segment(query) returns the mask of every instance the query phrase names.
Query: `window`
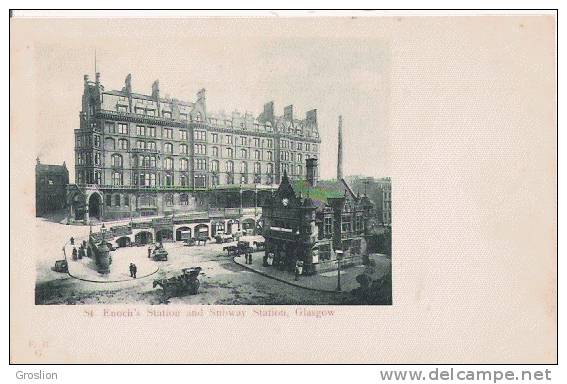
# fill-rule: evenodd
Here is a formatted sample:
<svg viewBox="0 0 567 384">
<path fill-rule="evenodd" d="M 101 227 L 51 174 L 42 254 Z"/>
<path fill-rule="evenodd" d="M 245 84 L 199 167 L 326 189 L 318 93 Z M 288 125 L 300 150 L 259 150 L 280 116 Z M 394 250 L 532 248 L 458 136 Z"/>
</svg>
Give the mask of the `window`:
<svg viewBox="0 0 567 384">
<path fill-rule="evenodd" d="M 227 156 L 228 158 L 232 158 L 233 156 L 233 149 L 231 148 L 227 148 Z"/>
<path fill-rule="evenodd" d="M 343 233 L 348 232 L 346 233 L 351 232 L 351 216 L 349 215 L 342 215 L 341 229 Z"/>
<path fill-rule="evenodd" d="M 325 217 L 324 220 L 324 233 L 326 237 L 332 235 L 333 229 L 332 231 L 333 226 L 332 217 Z"/>
<path fill-rule="evenodd" d="M 173 194 L 166 194 L 165 199 L 166 206 L 173 206 Z"/>
<path fill-rule="evenodd" d="M 129 197 L 128 195 L 124 195 L 124 204 L 122 205 L 126 206 L 129 206 Z"/>
<path fill-rule="evenodd" d="M 101 172 L 99 171 L 95 171 L 94 176 L 95 174 L 95 178 L 94 182 L 97 184 L 101 184 Z"/>
<path fill-rule="evenodd" d="M 261 159 L 261 152 L 259 150 L 255 150 L 254 153 L 254 159 L 259 160 Z"/>
<path fill-rule="evenodd" d="M 200 170 L 206 170 L 206 166 L 207 162 L 206 159 L 205 159 L 200 158 L 195 160 L 195 169 Z"/>
<path fill-rule="evenodd" d="M 101 157 L 99 152 L 95 152 L 95 165 L 100 165 L 101 163 Z"/>
<path fill-rule="evenodd" d="M 112 138 L 106 138 L 105 141 L 105 149 L 108 150 L 114 150 L 115 148 L 115 140 Z"/>
<path fill-rule="evenodd" d="M 215 160 L 211 161 L 211 171 L 214 172 L 218 172 L 219 170 L 219 162 L 218 160 Z"/>
<path fill-rule="evenodd" d="M 121 134 L 128 134 L 128 125 L 124 123 L 118 123 L 118 133 Z"/>
<path fill-rule="evenodd" d="M 281 148 L 286 148 L 288 147 L 288 143 L 287 140 L 283 140 L 282 138 L 281 143 Z"/>
<path fill-rule="evenodd" d="M 180 133 L 180 139 L 183 140 L 187 140 L 187 131 L 183 130 L 181 130 Z"/>
<path fill-rule="evenodd" d="M 272 175 L 273 173 L 274 167 L 272 163 L 268 163 L 266 166 L 266 172 L 268 175 Z"/>
<path fill-rule="evenodd" d="M 183 154 L 188 154 L 188 148 L 186 144 L 180 144 L 180 153 Z"/>
<path fill-rule="evenodd" d="M 145 149 L 145 142 L 140 140 L 138 140 L 137 143 L 137 148 L 140 149 Z"/>
<path fill-rule="evenodd" d="M 173 130 L 170 128 L 164 128 L 163 131 L 163 135 L 165 138 L 172 139 L 173 137 Z"/>
<path fill-rule="evenodd" d="M 170 143 L 165 143 L 164 146 L 164 152 L 167 153 L 171 153 L 169 154 L 173 153 L 173 145 Z"/>
<path fill-rule="evenodd" d="M 245 162 L 241 162 L 240 169 L 240 173 L 244 173 L 243 174 L 247 173 L 247 163 Z"/>
<path fill-rule="evenodd" d="M 297 175 L 302 176 L 303 174 L 303 169 L 302 165 L 298 165 L 297 168 Z"/>
<path fill-rule="evenodd" d="M 194 138 L 195 140 L 206 141 L 206 131 L 198 130 L 197 129 L 194 133 Z"/>
<path fill-rule="evenodd" d="M 260 139 L 258 138 L 254 138 L 254 146 L 256 147 L 260 147 Z"/>
<path fill-rule="evenodd" d="M 303 143 L 299 142 L 297 144 L 297 150 L 303 150 Z"/>
<path fill-rule="evenodd" d="M 260 174 L 261 172 L 261 164 L 259 162 L 255 162 L 257 163 L 254 163 L 254 173 L 256 174 Z"/>
<path fill-rule="evenodd" d="M 297 162 L 301 163 L 303 162 L 303 158 L 301 153 L 298 153 L 297 156 Z"/>
<path fill-rule="evenodd" d="M 185 205 L 186 207 L 189 203 L 189 198 L 187 194 L 181 194 L 180 197 L 180 205 Z"/>
<path fill-rule="evenodd" d="M 105 130 L 107 133 L 114 134 L 115 132 L 115 124 L 112 122 L 105 122 Z"/>
<path fill-rule="evenodd" d="M 164 162 L 164 168 L 167 170 L 173 170 L 173 159 L 171 158 L 166 158 Z"/>
<path fill-rule="evenodd" d="M 106 206 L 112 206 L 112 196 L 110 195 L 106 195 L 105 198 L 106 202 Z"/>
<path fill-rule="evenodd" d="M 114 205 L 116 206 L 120 206 L 121 204 L 121 199 L 119 194 L 115 194 L 114 197 Z"/>
<path fill-rule="evenodd" d="M 273 159 L 273 155 L 272 151 L 267 151 L 266 156 L 267 154 L 267 159 L 268 161 L 272 161 Z"/>
<path fill-rule="evenodd" d="M 247 159 L 248 155 L 247 157 L 247 150 L 245 149 L 241 149 L 241 158 L 246 159 Z"/>
<path fill-rule="evenodd" d="M 194 147 L 194 154 L 206 154 L 206 146 L 203 144 L 195 144 Z"/>
<path fill-rule="evenodd" d="M 234 171 L 234 163 L 231 161 L 227 161 L 226 165 L 226 169 L 227 173 L 233 173 Z"/>
<path fill-rule="evenodd" d="M 206 179 L 205 175 L 196 175 L 195 178 L 195 188 L 205 188 L 206 186 Z"/>
<path fill-rule="evenodd" d="M 180 170 L 183 171 L 187 171 L 188 169 L 188 160 L 186 159 L 181 159 L 180 162 Z"/>
<path fill-rule="evenodd" d="M 165 175 L 165 185 L 168 186 L 173 186 L 173 176 L 169 173 Z"/>
<path fill-rule="evenodd" d="M 100 147 L 100 136 L 96 135 L 94 135 L 94 146 L 96 147 Z"/>
<path fill-rule="evenodd" d="M 121 173 L 116 171 L 117 172 L 113 172 L 112 177 L 112 184 L 116 186 L 122 185 L 122 175 Z"/>
<path fill-rule="evenodd" d="M 217 133 L 213 133 L 211 134 L 212 142 L 214 143 L 218 143 L 218 135 Z"/>
<path fill-rule="evenodd" d="M 146 114 L 150 116 L 155 116 L 155 110 L 153 109 L 146 109 Z"/>
<path fill-rule="evenodd" d="M 142 108 L 136 107 L 135 109 L 135 113 L 138 114 L 145 114 L 145 110 Z"/>
<path fill-rule="evenodd" d="M 137 127 L 136 125 L 136 134 L 139 136 L 145 136 L 146 134 L 146 128 L 147 127 L 138 125 Z"/>
<path fill-rule="evenodd" d="M 155 151 L 156 149 L 156 143 L 152 141 L 146 143 L 146 147 L 147 149 Z"/>
<path fill-rule="evenodd" d="M 180 120 L 186 121 L 188 120 L 188 116 L 187 113 L 180 113 Z"/>
<path fill-rule="evenodd" d="M 317 145 L 315 144 L 312 145 L 312 149 L 315 153 L 317 150 Z"/>
<path fill-rule="evenodd" d="M 111 158 L 112 161 L 111 162 L 112 166 L 117 167 L 122 167 L 123 163 L 122 160 L 122 156 L 118 154 L 113 154 Z"/>
<path fill-rule="evenodd" d="M 162 116 L 163 114 L 164 119 L 165 118 L 171 119 L 172 117 L 172 113 L 169 111 L 163 111 Z"/>
<path fill-rule="evenodd" d="M 202 120 L 202 116 L 200 112 L 198 112 L 195 117 L 196 122 L 201 122 Z"/>
<path fill-rule="evenodd" d="M 155 137 L 156 137 L 156 127 L 147 127 L 147 132 L 146 132 L 148 136 Z"/>
<path fill-rule="evenodd" d="M 310 144 L 308 143 L 305 144 L 305 149 L 306 151 L 310 151 Z"/>
<path fill-rule="evenodd" d="M 247 137 L 243 136 L 241 138 L 241 144 L 242 146 L 246 146 L 247 144 Z"/>
<path fill-rule="evenodd" d="M 233 144 L 233 136 L 229 135 L 226 135 L 226 143 L 229 144 Z"/>
<path fill-rule="evenodd" d="M 188 186 L 187 185 L 187 176 L 185 175 L 181 175 L 180 178 L 180 185 L 184 187 Z"/>
<path fill-rule="evenodd" d="M 273 146 L 273 139 L 267 139 L 267 146 L 268 148 L 272 148 Z"/>
<path fill-rule="evenodd" d="M 119 146 L 118 144 L 119 149 L 123 149 L 127 150 L 128 148 L 128 141 L 124 139 L 119 139 L 118 142 Z"/>
<path fill-rule="evenodd" d="M 218 147 L 212 147 L 212 156 L 214 157 L 218 157 L 219 155 L 219 151 Z"/>
</svg>

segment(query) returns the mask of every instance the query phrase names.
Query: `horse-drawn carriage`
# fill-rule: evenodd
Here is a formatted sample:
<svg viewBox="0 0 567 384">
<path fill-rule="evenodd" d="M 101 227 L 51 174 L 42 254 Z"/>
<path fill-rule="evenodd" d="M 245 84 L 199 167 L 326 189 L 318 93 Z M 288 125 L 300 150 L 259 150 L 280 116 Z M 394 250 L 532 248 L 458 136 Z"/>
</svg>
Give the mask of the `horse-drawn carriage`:
<svg viewBox="0 0 567 384">
<path fill-rule="evenodd" d="M 265 241 L 254 241 L 253 243 L 257 251 L 261 251 L 265 250 Z"/>
<path fill-rule="evenodd" d="M 165 279 L 158 279 L 154 280 L 153 285 L 155 289 L 158 285 L 163 289 L 163 294 L 166 298 L 180 296 L 186 293 L 193 295 L 197 294 L 200 284 L 198 277 L 201 272 L 202 267 L 192 267 L 190 268 L 185 268 L 181 270 L 181 275 Z"/>
<path fill-rule="evenodd" d="M 189 238 L 184 240 L 184 244 L 185 246 L 206 245 L 207 241 L 209 240 L 207 236 L 201 235 L 193 238 Z"/>
<path fill-rule="evenodd" d="M 253 248 L 251 247 L 250 246 L 250 242 L 246 241 L 238 241 L 236 245 L 227 246 L 223 247 L 223 251 L 227 251 L 227 255 L 230 256 L 240 256 L 240 255 L 253 252 Z"/>
<path fill-rule="evenodd" d="M 218 233 L 215 237 L 216 243 L 220 244 L 225 243 L 230 243 L 230 242 L 234 241 L 234 236 L 231 234 Z"/>
<path fill-rule="evenodd" d="M 68 273 L 68 265 L 67 260 L 63 259 L 64 260 L 58 260 L 56 261 L 54 266 L 51 269 L 56 272 L 64 273 Z"/>
<path fill-rule="evenodd" d="M 168 252 L 162 247 L 164 246 L 156 246 L 152 252 L 152 259 L 155 261 L 167 261 L 168 259 Z"/>
</svg>

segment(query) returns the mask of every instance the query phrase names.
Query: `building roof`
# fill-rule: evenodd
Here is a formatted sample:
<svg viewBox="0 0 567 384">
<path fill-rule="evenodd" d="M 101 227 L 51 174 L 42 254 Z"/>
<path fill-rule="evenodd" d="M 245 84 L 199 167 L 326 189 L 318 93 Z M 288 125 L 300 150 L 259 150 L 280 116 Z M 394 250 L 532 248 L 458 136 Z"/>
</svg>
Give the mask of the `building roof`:
<svg viewBox="0 0 567 384">
<path fill-rule="evenodd" d="M 308 197 L 312 200 L 314 205 L 318 207 L 322 206 L 327 204 L 329 198 L 335 198 L 344 196 L 344 192 L 342 193 L 336 190 L 330 189 L 323 187 L 319 186 L 311 187 L 306 180 L 295 180 L 293 183 L 293 188 L 295 192 L 303 197 Z"/>
</svg>

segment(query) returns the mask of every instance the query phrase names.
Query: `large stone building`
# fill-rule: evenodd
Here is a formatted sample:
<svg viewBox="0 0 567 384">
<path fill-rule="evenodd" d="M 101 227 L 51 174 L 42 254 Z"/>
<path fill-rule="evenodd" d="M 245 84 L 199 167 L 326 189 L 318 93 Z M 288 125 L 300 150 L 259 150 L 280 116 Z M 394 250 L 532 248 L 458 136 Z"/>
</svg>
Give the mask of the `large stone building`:
<svg viewBox="0 0 567 384">
<path fill-rule="evenodd" d="M 309 110 L 303 118 L 297 118 L 291 105 L 284 108 L 283 116 L 275 116 L 273 101 L 266 104 L 258 117 L 249 113 L 213 114 L 207 110 L 205 89 L 199 90 L 195 101 L 189 102 L 160 96 L 159 81 L 154 81 L 150 94 L 135 93 L 132 88 L 131 75 L 127 75 L 123 89 L 106 91 L 97 72 L 94 82 L 85 75 L 79 129 L 75 130 L 75 184 L 68 187 L 71 220 L 106 220 L 132 217 L 177 214 L 228 208 L 257 208 L 279 183 L 284 172 L 292 179 L 305 178 L 305 159 L 319 157 L 320 142 L 316 109 Z"/>
<path fill-rule="evenodd" d="M 55 165 L 41 164 L 40 160 L 38 157 L 35 169 L 36 181 L 36 216 L 40 216 L 60 210 L 66 207 L 66 189 L 69 182 L 69 173 L 65 163 L 61 165 Z"/>
</svg>

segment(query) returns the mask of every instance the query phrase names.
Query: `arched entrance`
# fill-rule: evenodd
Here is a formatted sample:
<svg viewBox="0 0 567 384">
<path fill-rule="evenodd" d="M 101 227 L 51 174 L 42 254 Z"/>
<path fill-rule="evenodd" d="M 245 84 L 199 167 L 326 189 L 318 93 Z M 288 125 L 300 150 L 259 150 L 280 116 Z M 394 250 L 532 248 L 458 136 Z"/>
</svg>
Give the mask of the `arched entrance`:
<svg viewBox="0 0 567 384">
<path fill-rule="evenodd" d="M 119 248 L 120 247 L 127 247 L 130 245 L 131 241 L 129 237 L 124 236 L 117 239 L 116 242 Z"/>
<path fill-rule="evenodd" d="M 200 224 L 196 226 L 195 225 L 194 233 L 196 238 L 207 237 L 208 239 L 209 235 L 209 229 L 208 225 L 204 224 Z"/>
<path fill-rule="evenodd" d="M 173 241 L 173 231 L 170 229 L 162 229 L 156 232 L 156 239 L 158 242 L 169 241 Z"/>
<path fill-rule="evenodd" d="M 91 218 L 95 218 L 100 220 L 101 218 L 102 210 L 101 212 L 102 202 L 101 196 L 97 193 L 92 193 L 89 198 L 88 207 L 89 217 Z"/>
<path fill-rule="evenodd" d="M 153 240 L 153 236 L 151 232 L 145 231 L 141 231 L 135 235 L 135 239 L 136 243 L 144 245 L 152 242 Z"/>
<path fill-rule="evenodd" d="M 242 220 L 242 231 L 247 235 L 254 235 L 256 231 L 255 230 L 255 220 L 251 218 L 247 218 L 247 219 Z"/>
<path fill-rule="evenodd" d="M 176 241 L 183 241 L 183 240 L 191 238 L 191 228 L 189 227 L 181 227 L 176 230 Z"/>
<path fill-rule="evenodd" d="M 226 229 L 226 233 L 228 234 L 232 234 L 239 231 L 240 229 L 240 222 L 237 220 L 229 220 L 227 223 Z"/>
</svg>

